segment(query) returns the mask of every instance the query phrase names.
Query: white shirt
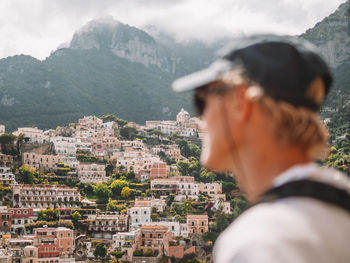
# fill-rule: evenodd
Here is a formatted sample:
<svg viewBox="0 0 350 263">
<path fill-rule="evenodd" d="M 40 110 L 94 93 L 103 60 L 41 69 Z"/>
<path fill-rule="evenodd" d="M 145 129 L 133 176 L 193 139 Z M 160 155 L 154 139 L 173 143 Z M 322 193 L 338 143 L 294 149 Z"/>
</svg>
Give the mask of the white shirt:
<svg viewBox="0 0 350 263">
<path fill-rule="evenodd" d="M 304 263 L 308 262 L 327 263 L 350 263 L 350 213 L 341 208 L 312 198 L 292 197 L 282 199 L 269 203 L 261 203 L 249 209 L 240 216 L 219 236 L 214 248 L 214 263 L 248 263 L 252 262 L 273 263 Z M 321 168 L 315 164 L 307 164 L 290 168 L 275 179 L 274 185 L 278 186 L 290 181 L 308 178 L 328 183 L 344 189 L 350 193 L 350 182 L 348 178 L 335 170 Z"/>
</svg>

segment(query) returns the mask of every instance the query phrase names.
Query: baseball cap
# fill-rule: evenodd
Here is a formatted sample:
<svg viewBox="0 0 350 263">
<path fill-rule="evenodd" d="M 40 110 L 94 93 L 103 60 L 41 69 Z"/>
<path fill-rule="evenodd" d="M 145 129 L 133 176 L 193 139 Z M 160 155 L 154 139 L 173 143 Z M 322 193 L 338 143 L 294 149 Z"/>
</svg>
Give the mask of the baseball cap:
<svg viewBox="0 0 350 263">
<path fill-rule="evenodd" d="M 305 40 L 299 38 L 271 35 L 256 35 L 239 39 L 233 43 L 225 54 L 215 61 L 207 68 L 178 79 L 173 82 L 173 90 L 178 92 L 196 89 L 205 86 L 218 80 L 221 75 L 239 67 L 243 68 L 245 76 L 261 86 L 265 94 L 278 101 L 284 101 L 296 106 L 301 106 L 316 111 L 322 106 L 307 97 L 307 89 L 315 78 L 321 77 L 324 83 L 326 95 L 328 93 L 332 82 L 332 76 L 329 68 L 324 60 L 318 53 L 317 48 Z"/>
</svg>

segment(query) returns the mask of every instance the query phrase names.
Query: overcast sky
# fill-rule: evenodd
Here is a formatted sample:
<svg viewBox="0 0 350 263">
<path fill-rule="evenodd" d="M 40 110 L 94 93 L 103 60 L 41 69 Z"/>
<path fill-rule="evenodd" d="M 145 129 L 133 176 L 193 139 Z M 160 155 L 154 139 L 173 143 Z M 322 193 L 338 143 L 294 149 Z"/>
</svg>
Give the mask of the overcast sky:
<svg viewBox="0 0 350 263">
<path fill-rule="evenodd" d="M 70 41 L 75 31 L 91 20 L 109 15 L 122 22 L 133 26 L 140 27 L 147 25 L 154 25 L 160 29 L 175 36 L 178 41 L 184 41 L 195 38 L 207 41 L 219 37 L 255 33 L 300 34 L 331 13 L 345 0 L 195 0 L 0 0 L 0 58 L 20 54 L 28 54 L 40 59 L 44 59 L 61 44 Z"/>
</svg>

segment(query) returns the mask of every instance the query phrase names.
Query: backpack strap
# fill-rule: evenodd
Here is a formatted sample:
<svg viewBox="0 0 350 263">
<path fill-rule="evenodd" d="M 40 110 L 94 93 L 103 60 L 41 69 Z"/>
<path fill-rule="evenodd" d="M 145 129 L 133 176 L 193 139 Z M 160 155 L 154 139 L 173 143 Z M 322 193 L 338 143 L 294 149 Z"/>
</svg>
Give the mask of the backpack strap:
<svg viewBox="0 0 350 263">
<path fill-rule="evenodd" d="M 289 197 L 302 197 L 311 198 L 322 201 L 326 203 L 334 205 L 339 207 L 349 212 L 350 214 L 350 194 L 346 190 L 336 187 L 332 185 L 312 180 L 305 179 L 301 180 L 293 181 L 274 188 L 273 188 L 266 192 L 260 200 L 256 203 L 254 205 L 261 203 L 270 202 Z"/>
</svg>

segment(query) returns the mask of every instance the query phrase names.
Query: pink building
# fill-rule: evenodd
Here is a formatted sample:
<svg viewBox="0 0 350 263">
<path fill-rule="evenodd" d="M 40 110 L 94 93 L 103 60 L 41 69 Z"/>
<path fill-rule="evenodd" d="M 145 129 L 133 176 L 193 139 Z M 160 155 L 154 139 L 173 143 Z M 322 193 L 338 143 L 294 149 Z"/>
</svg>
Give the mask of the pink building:
<svg viewBox="0 0 350 263">
<path fill-rule="evenodd" d="M 207 232 L 208 232 L 208 215 L 187 215 L 187 223 L 188 233 L 194 233 L 201 234 Z"/>
<path fill-rule="evenodd" d="M 180 258 L 180 259 L 184 257 L 184 255 L 189 254 L 195 253 L 195 246 L 192 246 L 186 249 L 184 245 L 176 245 L 170 244 L 169 249 L 169 257 L 171 257 Z"/>
<path fill-rule="evenodd" d="M 154 225 L 152 226 L 148 225 L 144 225 L 140 227 L 140 235 L 138 240 L 137 241 L 137 249 L 142 251 L 145 252 L 149 249 L 152 250 L 154 255 L 156 255 L 164 253 L 165 255 L 169 255 L 169 243 L 172 239 L 172 234 L 168 229 L 167 227 Z"/>
<path fill-rule="evenodd" d="M 34 229 L 34 246 L 38 248 L 38 257 L 42 258 L 66 257 L 73 254 L 74 246 L 74 235 L 73 230 L 64 227 L 52 228 L 42 227 L 44 228 L 38 228 Z"/>
<path fill-rule="evenodd" d="M 167 176 L 167 165 L 163 162 L 157 162 L 152 164 L 150 171 L 149 179 L 160 178 L 166 178 Z"/>
</svg>

